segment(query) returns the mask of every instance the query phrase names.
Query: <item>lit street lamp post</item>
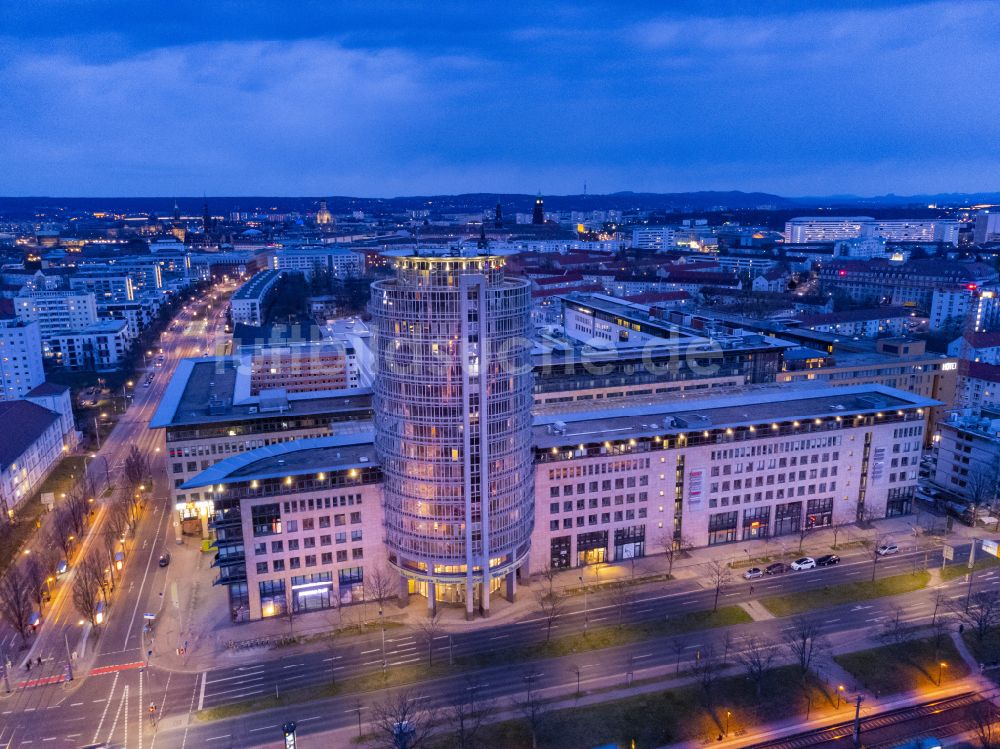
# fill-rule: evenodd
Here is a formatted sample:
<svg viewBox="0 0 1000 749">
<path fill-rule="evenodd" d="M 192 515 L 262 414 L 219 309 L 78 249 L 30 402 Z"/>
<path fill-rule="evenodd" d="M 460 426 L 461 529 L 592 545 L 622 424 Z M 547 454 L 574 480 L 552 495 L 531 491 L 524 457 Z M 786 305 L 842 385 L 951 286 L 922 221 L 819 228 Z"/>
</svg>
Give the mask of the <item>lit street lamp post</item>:
<svg viewBox="0 0 1000 749">
<path fill-rule="evenodd" d="M 942 682 L 943 670 L 947 668 L 948 664 L 942 660 L 938 665 L 939 667 L 938 672 L 937 685 L 941 686 Z"/>
<path fill-rule="evenodd" d="M 585 612 L 584 633 L 586 634 L 588 628 L 589 620 L 589 613 L 588 598 L 587 587 L 585 583 L 582 574 L 579 579 L 583 587 L 584 595 L 585 608 Z"/>
</svg>

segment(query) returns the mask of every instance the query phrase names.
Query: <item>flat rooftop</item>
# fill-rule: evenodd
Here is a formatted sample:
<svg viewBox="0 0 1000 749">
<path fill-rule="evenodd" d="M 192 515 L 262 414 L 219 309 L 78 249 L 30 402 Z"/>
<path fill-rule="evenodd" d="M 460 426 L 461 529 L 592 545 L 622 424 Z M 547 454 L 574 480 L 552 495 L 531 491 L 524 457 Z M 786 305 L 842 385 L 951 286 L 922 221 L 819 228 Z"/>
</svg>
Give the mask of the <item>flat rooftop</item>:
<svg viewBox="0 0 1000 749">
<path fill-rule="evenodd" d="M 159 428 L 240 421 L 257 420 L 271 416 L 349 413 L 371 410 L 371 389 L 365 388 L 309 393 L 290 393 L 283 408 L 270 410 L 259 396 L 249 396 L 236 400 L 237 378 L 249 378 L 249 371 L 240 372 L 241 363 L 239 357 L 215 357 L 199 359 L 185 359 L 180 362 L 150 422 L 150 428 Z"/>
<path fill-rule="evenodd" d="M 598 441 L 608 438 L 636 437 L 683 433 L 713 428 L 758 425 L 765 423 L 875 413 L 882 411 L 934 407 L 941 402 L 878 385 L 863 385 L 843 387 L 774 385 L 748 388 L 737 393 L 709 398 L 686 398 L 682 396 L 672 403 L 657 403 L 631 407 L 540 415 L 535 418 L 533 440 L 537 448 Z M 560 434 L 549 433 L 549 426 L 558 423 Z"/>
<path fill-rule="evenodd" d="M 277 277 L 278 277 L 284 272 L 279 270 L 265 270 L 257 273 L 245 283 L 232 295 L 231 300 L 256 299 L 261 293 L 263 289 Z"/>
<path fill-rule="evenodd" d="M 181 488 L 192 489 L 210 485 L 229 484 L 291 476 L 377 466 L 378 462 L 373 442 L 374 434 L 370 429 L 350 435 L 305 439 L 261 448 L 224 459 L 187 481 Z"/>
</svg>

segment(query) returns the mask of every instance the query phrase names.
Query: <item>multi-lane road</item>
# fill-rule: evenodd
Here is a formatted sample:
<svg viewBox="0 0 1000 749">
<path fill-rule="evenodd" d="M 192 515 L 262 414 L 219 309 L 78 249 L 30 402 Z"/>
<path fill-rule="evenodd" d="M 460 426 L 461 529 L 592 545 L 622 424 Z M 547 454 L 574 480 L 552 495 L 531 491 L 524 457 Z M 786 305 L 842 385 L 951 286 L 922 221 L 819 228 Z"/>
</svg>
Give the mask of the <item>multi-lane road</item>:
<svg viewBox="0 0 1000 749">
<path fill-rule="evenodd" d="M 171 328 L 161 338 L 166 357 L 163 366 L 149 368 L 156 375 L 148 388 L 139 377 L 133 401 L 88 467 L 96 475 L 103 475 L 107 463 L 113 480 L 133 444 L 148 458 L 155 479 L 152 495 L 133 538 L 128 541 L 126 563 L 100 636 L 97 653 L 80 652 L 84 627 L 72 601 L 72 567 L 59 586 L 28 654 L 34 663 L 30 671 L 23 667 L 27 657 L 22 651 L 10 676 L 14 691 L 9 695 L 0 692 L 0 748 L 54 742 L 66 747 L 102 742 L 143 747 L 153 732 L 147 709 L 155 702 L 158 713 L 166 694 L 184 679 L 142 668 L 146 651 L 151 645 L 145 633 L 143 613 L 158 611 L 167 590 L 169 568 L 160 569 L 157 557 L 172 545 L 173 527 L 167 500 L 161 435 L 146 428 L 178 361 L 214 345 L 221 332 L 221 306 L 217 305 L 208 319 L 197 301 L 179 314 Z M 93 544 L 100 543 L 100 532 L 109 511 L 104 501 L 98 504 L 91 530 L 76 558 L 82 558 Z M 65 682 L 67 653 L 76 652 L 74 681 Z"/>
<path fill-rule="evenodd" d="M 62 680 L 68 642 L 75 649 L 80 638 L 79 616 L 74 612 L 67 580 L 52 604 L 31 657 L 43 657 L 42 667 L 14 673 L 14 693 L 0 696 L 0 749 L 46 745 L 76 747 L 101 742 L 132 748 L 244 747 L 274 744 L 284 721 L 296 720 L 304 746 L 312 734 L 356 726 L 358 697 L 345 696 L 206 723 L 191 718 L 200 709 L 220 706 L 382 669 L 381 636 L 353 637 L 311 652 L 259 650 L 228 654 L 225 666 L 207 662 L 200 671 L 174 671 L 144 665 L 149 646 L 142 616 L 170 603 L 176 565 L 162 569 L 155 563 L 160 553 L 173 547 L 172 520 L 162 479 L 165 475 L 160 437 L 145 428 L 179 359 L 197 355 L 221 338 L 221 304 L 214 307 L 210 319 L 187 310 L 179 315 L 180 331 L 165 333 L 167 359 L 149 388 L 137 388 L 135 401 L 100 451 L 114 469 L 134 443 L 151 459 L 155 476 L 162 477 L 137 530 L 115 602 L 88 669 L 69 684 Z M 720 652 L 728 634 L 730 652 L 739 650 L 749 635 L 779 639 L 795 624 L 780 618 L 650 640 L 569 657 L 476 668 L 476 656 L 546 639 L 546 621 L 530 614 L 519 620 L 438 637 L 433 644 L 435 662 L 451 660 L 466 666 L 461 672 L 420 684 L 420 696 L 430 704 L 446 703 L 472 685 L 483 695 L 504 699 L 521 693 L 529 673 L 535 688 L 554 694 L 574 691 L 579 668 L 581 685 L 588 689 L 624 684 L 624 680 L 665 672 L 711 648 Z M 862 641 L 900 607 L 908 623 L 925 623 L 941 612 L 930 592 L 920 591 L 906 595 L 820 609 L 804 615 L 835 646 Z M 859 552 L 838 566 L 760 579 L 751 584 L 738 580 L 724 590 L 719 605 L 732 605 L 767 596 L 871 578 L 871 560 Z M 623 618 L 630 622 L 649 621 L 712 608 L 715 592 L 698 580 L 689 579 L 640 587 L 624 607 Z M 598 594 L 572 600 L 554 628 L 560 636 L 616 623 L 620 604 Z M 427 643 L 417 632 L 392 628 L 385 643 L 389 670 L 427 659 Z M 879 561 L 878 576 L 882 577 L 940 564 L 940 551 L 905 551 Z M 1000 585 L 1000 572 L 990 571 L 978 574 L 973 589 L 992 589 Z M 939 588 L 956 602 L 966 594 L 966 582 L 961 577 Z M 957 548 L 956 561 L 968 556 L 967 545 Z M 374 695 L 361 696 L 362 710 L 372 703 Z M 150 719 L 149 704 L 155 704 L 156 723 Z"/>
</svg>

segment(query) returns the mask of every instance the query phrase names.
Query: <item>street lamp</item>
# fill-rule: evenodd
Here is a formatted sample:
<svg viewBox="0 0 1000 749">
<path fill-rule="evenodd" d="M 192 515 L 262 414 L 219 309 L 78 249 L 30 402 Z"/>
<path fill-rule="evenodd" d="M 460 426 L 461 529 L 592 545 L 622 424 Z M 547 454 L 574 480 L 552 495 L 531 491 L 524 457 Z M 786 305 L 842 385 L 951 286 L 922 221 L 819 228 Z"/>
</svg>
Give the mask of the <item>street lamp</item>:
<svg viewBox="0 0 1000 749">
<path fill-rule="evenodd" d="M 383 610 L 380 604 L 379 611 L 379 616 L 381 633 L 382 647 L 382 668 L 383 676 L 386 674 L 387 666 L 384 621 Z"/>
<path fill-rule="evenodd" d="M 585 608 L 585 612 L 584 633 L 586 634 L 588 628 L 589 620 L 589 611 L 588 600 L 587 587 L 585 583 L 582 574 L 579 579 L 583 588 L 584 594 Z"/>
<path fill-rule="evenodd" d="M 842 694 L 844 693 L 845 689 L 844 685 L 838 685 L 837 694 L 837 709 L 839 709 L 841 702 Z"/>
<path fill-rule="evenodd" d="M 726 715 L 725 735 L 728 739 L 729 730 L 730 726 L 731 711 L 727 710 Z"/>
<path fill-rule="evenodd" d="M 939 665 L 937 684 L 940 687 L 942 683 L 943 670 L 947 668 L 948 664 L 942 660 L 938 665 Z"/>
</svg>

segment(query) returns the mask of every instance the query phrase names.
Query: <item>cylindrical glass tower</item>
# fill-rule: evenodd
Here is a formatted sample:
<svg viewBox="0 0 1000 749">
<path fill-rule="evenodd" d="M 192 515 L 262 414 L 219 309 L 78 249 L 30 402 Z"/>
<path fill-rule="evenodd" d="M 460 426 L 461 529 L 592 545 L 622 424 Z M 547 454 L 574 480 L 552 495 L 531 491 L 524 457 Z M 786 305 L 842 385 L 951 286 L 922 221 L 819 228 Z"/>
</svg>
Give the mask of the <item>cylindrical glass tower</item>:
<svg viewBox="0 0 1000 749">
<path fill-rule="evenodd" d="M 463 602 L 470 617 L 477 606 L 488 614 L 490 593 L 507 577 L 508 593 L 513 596 L 514 572 L 526 558 L 534 519 L 531 438 L 532 373 L 531 368 L 530 292 L 527 280 L 505 278 L 503 257 L 483 254 L 472 256 L 449 250 L 421 250 L 421 254 L 396 258 L 396 278 L 372 284 L 371 309 L 376 367 L 374 394 L 376 446 L 382 464 L 387 553 L 391 562 L 408 581 L 409 588 L 436 600 Z"/>
</svg>

